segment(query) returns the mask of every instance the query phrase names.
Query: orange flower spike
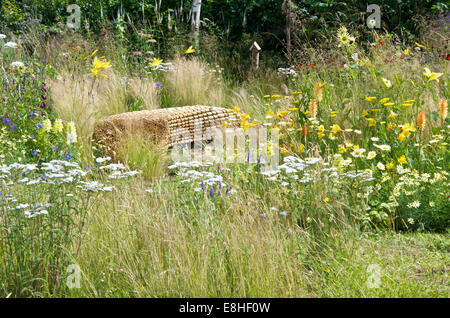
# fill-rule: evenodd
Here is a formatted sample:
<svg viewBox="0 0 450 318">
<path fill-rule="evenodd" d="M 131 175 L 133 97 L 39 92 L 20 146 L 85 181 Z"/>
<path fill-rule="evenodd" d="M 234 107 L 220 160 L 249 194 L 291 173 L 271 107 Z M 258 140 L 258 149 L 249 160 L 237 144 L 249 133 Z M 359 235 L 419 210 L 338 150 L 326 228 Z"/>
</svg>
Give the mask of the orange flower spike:
<svg viewBox="0 0 450 318">
<path fill-rule="evenodd" d="M 310 99 L 308 110 L 312 118 L 316 118 L 318 109 L 316 101 L 314 99 Z"/>
<path fill-rule="evenodd" d="M 322 100 L 323 90 L 320 82 L 316 82 L 314 86 L 314 90 L 313 91 L 315 99 L 320 103 Z"/>
<path fill-rule="evenodd" d="M 439 108 L 438 112 L 443 122 L 445 120 L 448 114 L 448 103 L 446 99 L 444 98 L 442 98 L 439 103 Z"/>
<path fill-rule="evenodd" d="M 421 112 L 418 114 L 417 121 L 417 125 L 420 130 L 423 130 L 425 128 L 426 124 L 426 116 L 425 112 Z"/>
<path fill-rule="evenodd" d="M 307 136 L 307 125 L 304 125 L 302 128 L 301 132 L 301 136 L 303 137 Z"/>
</svg>

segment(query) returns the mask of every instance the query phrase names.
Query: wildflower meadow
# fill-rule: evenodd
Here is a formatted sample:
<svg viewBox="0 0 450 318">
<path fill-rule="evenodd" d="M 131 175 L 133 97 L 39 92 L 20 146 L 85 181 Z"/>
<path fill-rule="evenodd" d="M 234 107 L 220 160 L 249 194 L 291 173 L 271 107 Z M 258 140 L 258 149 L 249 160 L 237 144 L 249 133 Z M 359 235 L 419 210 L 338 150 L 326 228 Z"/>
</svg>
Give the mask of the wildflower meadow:
<svg viewBox="0 0 450 318">
<path fill-rule="evenodd" d="M 383 5 L 380 28 L 364 9 L 362 20 L 343 19 L 333 22 L 314 1 L 279 1 L 278 13 L 268 17 L 256 1 L 248 1 L 248 22 L 234 20 L 226 7 L 236 5 L 237 11 L 244 11 L 236 1 L 204 1 L 198 26 L 193 18 L 197 1 L 171 1 L 168 8 L 160 2 L 143 1 L 142 7 L 121 6 L 119 1 L 100 1 L 101 9 L 80 0 L 81 27 L 67 27 L 70 13 L 64 1 L 47 10 L 38 0 L 35 9 L 5 1 L 0 26 L 0 297 L 449 297 L 448 267 L 450 262 L 449 137 L 449 11 L 445 2 L 434 1 L 414 27 L 402 20 L 393 28 Z M 197 105 L 224 107 L 229 120 L 219 123 L 218 130 L 242 134 L 230 140 L 241 160 L 222 160 L 222 149 L 209 140 L 170 147 L 161 139 L 129 134 L 108 152 L 93 136 L 97 121 L 110 115 Z M 269 36 L 262 28 L 285 23 L 290 20 L 289 38 L 282 29 L 279 38 Z M 256 131 L 264 136 L 253 149 L 248 136 Z M 214 6 L 223 11 L 230 29 L 214 14 Z M 325 30 L 309 17 L 315 14 L 328 25 Z M 258 59 L 248 50 L 255 41 L 259 43 Z M 184 151 L 184 159 L 175 159 L 174 150 Z M 268 166 L 266 158 L 274 158 Z"/>
</svg>

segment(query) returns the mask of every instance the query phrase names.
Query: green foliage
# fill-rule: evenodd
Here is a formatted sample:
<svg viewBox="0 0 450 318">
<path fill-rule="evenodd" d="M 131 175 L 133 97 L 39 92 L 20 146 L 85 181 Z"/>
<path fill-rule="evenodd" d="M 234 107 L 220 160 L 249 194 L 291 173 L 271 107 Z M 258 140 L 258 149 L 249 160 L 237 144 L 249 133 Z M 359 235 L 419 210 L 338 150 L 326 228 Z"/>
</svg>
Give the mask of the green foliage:
<svg viewBox="0 0 450 318">
<path fill-rule="evenodd" d="M 7 26 L 13 25 L 23 20 L 24 17 L 22 8 L 11 0 L 3 0 L 1 4 L 0 17 L 2 18 L 2 22 Z"/>
<path fill-rule="evenodd" d="M 415 230 L 421 230 L 445 232 L 450 226 L 450 205 L 448 187 L 448 174 L 436 173 L 431 175 L 427 173 L 418 174 L 410 173 L 406 173 L 400 179 L 401 181 L 394 188 L 393 195 L 398 197 L 398 208 L 401 219 L 401 228 L 409 228 Z"/>
<path fill-rule="evenodd" d="M 81 242 L 81 233 L 87 212 L 88 204 L 92 198 L 89 194 L 73 197 L 65 196 L 76 189 L 73 184 L 61 186 L 57 185 L 45 184 L 36 186 L 23 193 L 21 188 L 10 192 L 3 187 L 0 196 L 0 254 L 2 259 L 8 259 L 8 262 L 0 262 L 0 294 L 9 295 L 16 297 L 47 296 L 57 293 L 64 294 L 66 277 L 66 269 L 70 262 L 72 248 L 78 249 Z M 31 175 L 27 174 L 29 178 L 45 179 L 45 173 L 42 177 L 37 171 Z M 16 182 L 22 176 L 18 173 L 14 173 L 11 181 Z"/>
<path fill-rule="evenodd" d="M 154 38 L 163 42 L 158 50 L 162 49 L 165 54 L 170 54 L 171 50 L 167 46 L 177 34 L 186 34 L 190 27 L 188 16 L 193 0 L 184 1 L 172 0 L 157 2 L 125 0 L 50 0 L 27 0 L 20 6 L 8 0 L 3 2 L 2 16 L 5 26 L 20 30 L 33 19 L 39 19 L 41 23 L 57 31 L 62 29 L 70 13 L 65 10 L 68 4 L 80 5 L 82 30 L 99 34 L 106 28 L 112 27 L 117 36 L 123 36 L 132 50 L 140 49 L 137 33 L 145 28 Z M 249 1 L 233 0 L 209 0 L 202 3 L 202 19 L 207 23 L 212 23 L 217 32 L 221 34 L 222 47 L 230 57 L 235 57 L 241 46 L 245 36 L 259 37 L 265 51 L 270 50 L 285 52 L 285 15 L 282 10 L 283 0 L 253 0 Z M 299 43 L 308 42 L 318 42 L 331 35 L 341 25 L 351 26 L 360 30 L 362 34 L 361 40 L 370 38 L 365 19 L 367 3 L 355 0 L 345 2 L 332 0 L 323 1 L 317 0 L 298 1 L 294 0 L 292 4 L 293 24 L 293 36 Z M 420 32 L 419 28 L 423 17 L 431 18 L 437 14 L 448 12 L 448 4 L 443 1 L 432 0 L 422 1 L 387 1 L 375 0 L 371 2 L 381 7 L 382 28 L 400 35 L 412 41 Z"/>
<path fill-rule="evenodd" d="M 294 1 L 299 14 L 304 23 L 304 30 L 305 36 L 309 39 L 319 39 L 330 36 L 340 25 L 352 26 L 361 30 L 367 29 L 365 20 L 370 13 L 366 13 L 367 4 L 375 4 L 380 7 L 381 15 L 381 28 L 400 35 L 404 35 L 405 39 L 412 40 L 419 34 L 419 27 L 422 21 L 421 18 L 425 16 L 431 19 L 434 15 L 448 12 L 448 4 L 444 1 L 426 0 L 428 1 L 378 0 L 367 2 L 355 0 L 347 1 L 343 1 L 329 0 L 325 1 L 317 0 L 307 0 L 305 1 Z"/>
<path fill-rule="evenodd" d="M 25 162 L 40 162 L 55 159 L 63 159 L 68 156 L 74 159 L 77 157 L 77 150 L 75 146 L 76 138 L 76 132 L 72 125 L 65 124 L 59 119 L 53 122 L 54 126 L 52 128 L 52 120 L 53 116 L 49 99 L 47 86 L 42 80 L 38 80 L 32 75 L 30 70 L 23 66 L 16 69 L 12 68 L 11 73 L 0 79 L 0 84 L 3 88 L 2 92 L 3 108 L 0 114 L 0 140 L 2 140 L 0 147 L 1 161 L 6 162 L 14 162 L 19 158 Z"/>
</svg>

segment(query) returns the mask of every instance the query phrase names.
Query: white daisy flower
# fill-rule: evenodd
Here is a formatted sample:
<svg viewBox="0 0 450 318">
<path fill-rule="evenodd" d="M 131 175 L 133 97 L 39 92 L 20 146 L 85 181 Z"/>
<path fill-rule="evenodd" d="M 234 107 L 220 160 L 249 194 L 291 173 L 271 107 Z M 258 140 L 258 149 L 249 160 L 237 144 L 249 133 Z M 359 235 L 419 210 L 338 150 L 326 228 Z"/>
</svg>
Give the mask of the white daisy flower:
<svg viewBox="0 0 450 318">
<path fill-rule="evenodd" d="M 374 151 L 370 151 L 367 156 L 367 159 L 370 160 L 376 157 L 376 152 Z"/>
<path fill-rule="evenodd" d="M 352 163 L 352 159 L 348 158 L 350 159 L 347 159 L 342 161 L 342 165 L 347 166 L 351 164 Z"/>
<path fill-rule="evenodd" d="M 410 208 L 416 208 L 420 207 L 421 203 L 420 202 L 416 200 L 417 201 L 414 201 L 408 204 L 407 207 Z"/>
<path fill-rule="evenodd" d="M 374 146 L 383 151 L 389 151 L 391 150 L 391 146 L 387 145 L 380 145 L 374 144 Z"/>
<path fill-rule="evenodd" d="M 359 148 L 355 149 L 352 153 L 352 156 L 356 158 L 359 158 L 365 151 L 365 149 L 363 148 Z"/>
</svg>

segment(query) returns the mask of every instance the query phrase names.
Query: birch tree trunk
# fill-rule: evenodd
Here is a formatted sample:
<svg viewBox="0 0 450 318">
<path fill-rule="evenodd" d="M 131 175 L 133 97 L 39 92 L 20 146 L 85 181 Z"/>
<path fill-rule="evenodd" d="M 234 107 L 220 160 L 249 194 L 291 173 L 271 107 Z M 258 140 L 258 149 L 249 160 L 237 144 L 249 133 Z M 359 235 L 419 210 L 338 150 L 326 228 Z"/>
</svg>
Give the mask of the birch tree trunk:
<svg viewBox="0 0 450 318">
<path fill-rule="evenodd" d="M 287 55 L 289 62 L 291 58 L 291 0 L 285 0 L 282 5 L 282 10 L 285 15 L 286 22 L 285 29 L 286 41 Z"/>
<path fill-rule="evenodd" d="M 192 11 L 191 28 L 190 32 L 190 36 L 194 38 L 194 45 L 197 49 L 198 48 L 199 44 L 199 30 L 200 24 L 201 4 L 201 0 L 193 0 Z"/>
</svg>

